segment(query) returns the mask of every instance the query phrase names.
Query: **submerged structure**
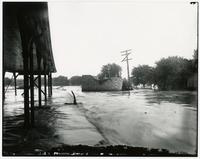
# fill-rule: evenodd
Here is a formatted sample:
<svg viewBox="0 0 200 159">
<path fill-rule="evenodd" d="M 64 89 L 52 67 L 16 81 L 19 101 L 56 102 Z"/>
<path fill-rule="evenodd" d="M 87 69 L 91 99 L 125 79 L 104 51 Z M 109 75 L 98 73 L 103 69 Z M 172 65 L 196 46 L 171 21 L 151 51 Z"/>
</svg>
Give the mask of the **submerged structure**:
<svg viewBox="0 0 200 159">
<path fill-rule="evenodd" d="M 107 79 L 103 80 L 99 80 L 94 78 L 93 76 L 89 75 L 83 75 L 82 78 L 82 91 L 118 91 L 122 90 L 123 79 L 120 77 L 111 77 Z"/>
<path fill-rule="evenodd" d="M 15 84 L 15 94 L 16 92 L 16 79 L 18 75 L 22 75 L 24 80 L 24 123 L 25 127 L 29 127 L 34 126 L 34 111 L 35 107 L 34 98 L 34 87 L 38 87 L 38 107 L 41 107 L 42 103 L 42 95 L 43 93 L 46 101 L 47 101 L 47 82 L 48 84 L 48 93 L 49 97 L 52 96 L 52 73 L 56 72 L 56 69 L 53 56 L 51 43 L 49 22 L 48 13 L 48 7 L 47 2 L 4 2 L 3 5 L 3 98 L 5 98 L 4 80 L 6 72 L 13 73 Z M 41 76 L 44 76 L 44 88 L 42 91 L 41 84 Z"/>
</svg>

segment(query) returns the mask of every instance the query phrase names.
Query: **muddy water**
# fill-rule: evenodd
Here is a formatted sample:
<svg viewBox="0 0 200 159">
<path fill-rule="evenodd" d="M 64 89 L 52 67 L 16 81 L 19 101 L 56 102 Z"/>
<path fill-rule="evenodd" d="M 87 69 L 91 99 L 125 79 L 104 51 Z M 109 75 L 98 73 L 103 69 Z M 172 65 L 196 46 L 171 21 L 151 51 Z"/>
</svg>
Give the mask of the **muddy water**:
<svg viewBox="0 0 200 159">
<path fill-rule="evenodd" d="M 78 145 L 76 144 L 95 145 L 127 145 L 140 147 L 159 148 L 167 149 L 173 152 L 185 152 L 194 154 L 196 150 L 197 123 L 197 96 L 196 92 L 182 91 L 164 91 L 160 92 L 151 90 L 144 89 L 127 92 L 82 92 L 80 87 L 53 87 L 53 96 L 45 105 L 42 109 L 36 109 L 35 113 L 36 119 L 36 126 L 32 131 L 26 132 L 23 129 L 23 97 L 21 96 L 22 90 L 18 90 L 18 95 L 14 97 L 14 90 L 8 90 L 4 106 L 3 129 L 3 145 L 7 148 L 14 145 L 21 145 L 20 149 L 28 148 L 30 150 L 47 149 L 61 144 Z M 70 93 L 71 89 L 76 93 L 78 105 L 66 105 L 63 103 L 71 103 L 73 98 Z M 37 99 L 35 103 L 37 107 Z"/>
</svg>

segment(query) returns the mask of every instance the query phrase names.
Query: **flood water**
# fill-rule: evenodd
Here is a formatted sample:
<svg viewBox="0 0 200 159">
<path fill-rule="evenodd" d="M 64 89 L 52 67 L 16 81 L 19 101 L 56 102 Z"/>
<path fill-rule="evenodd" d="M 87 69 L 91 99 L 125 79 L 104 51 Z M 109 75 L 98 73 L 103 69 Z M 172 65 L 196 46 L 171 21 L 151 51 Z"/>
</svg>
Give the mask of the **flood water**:
<svg viewBox="0 0 200 159">
<path fill-rule="evenodd" d="M 70 86 L 64 87 L 53 87 L 53 95 L 42 109 L 36 109 L 35 113 L 36 123 L 36 127 L 33 131 L 41 130 L 33 135 L 28 135 L 24 133 L 22 128 L 17 128 L 23 124 L 23 96 L 21 96 L 22 90 L 18 90 L 18 96 L 13 95 L 15 90 L 11 89 L 6 92 L 6 97 L 3 112 L 3 147 L 7 147 L 20 144 L 22 149 L 26 148 L 33 149 L 45 149 L 62 144 L 75 145 L 81 144 L 86 145 L 125 145 L 141 147 L 156 148 L 162 148 L 167 149 L 172 152 L 186 152 L 192 154 L 196 154 L 197 130 L 197 93 L 189 91 L 155 91 L 148 89 L 141 89 L 124 92 L 119 91 L 115 92 L 82 92 L 79 86 L 74 87 Z M 77 98 L 78 105 L 66 105 L 63 103 L 69 103 L 73 101 L 73 97 L 69 91 L 73 90 Z M 37 107 L 37 99 L 35 103 Z"/>
</svg>

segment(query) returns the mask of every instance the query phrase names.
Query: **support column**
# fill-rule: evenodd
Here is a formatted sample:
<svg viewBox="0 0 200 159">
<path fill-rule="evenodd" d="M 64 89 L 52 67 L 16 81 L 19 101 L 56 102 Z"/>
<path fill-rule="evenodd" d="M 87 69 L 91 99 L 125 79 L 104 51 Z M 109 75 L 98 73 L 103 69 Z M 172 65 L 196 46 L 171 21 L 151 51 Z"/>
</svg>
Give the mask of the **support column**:
<svg viewBox="0 0 200 159">
<path fill-rule="evenodd" d="M 47 100 L 47 91 L 46 86 L 47 88 L 46 79 L 47 81 L 46 76 L 46 72 L 44 72 L 44 86 L 45 98 L 45 103 Z"/>
<path fill-rule="evenodd" d="M 52 97 L 52 81 L 51 72 L 49 72 L 48 77 L 48 97 Z"/>
<path fill-rule="evenodd" d="M 14 86 L 15 92 L 15 96 L 17 96 L 16 81 L 16 77 L 17 78 L 15 71 L 13 74 L 14 78 Z"/>
<path fill-rule="evenodd" d="M 34 127 L 34 77 L 33 66 L 34 68 L 33 63 L 34 63 L 33 59 L 34 61 L 33 56 L 33 52 L 32 45 L 31 43 L 30 53 L 29 51 L 30 57 L 30 87 L 31 101 L 31 126 Z"/>
<path fill-rule="evenodd" d="M 50 72 L 50 93 L 52 97 L 52 74 Z"/>
<path fill-rule="evenodd" d="M 50 74 L 52 73 L 49 73 L 48 76 L 48 97 L 51 97 L 51 79 Z"/>
<path fill-rule="evenodd" d="M 3 69 L 3 75 L 2 88 L 2 96 L 4 102 L 5 99 L 5 71 Z"/>
<path fill-rule="evenodd" d="M 41 101 L 41 55 L 39 51 L 37 53 L 37 57 L 38 71 L 38 105 L 40 109 L 42 104 Z"/>
<path fill-rule="evenodd" d="M 28 61 L 27 54 L 25 54 L 24 57 L 24 125 L 27 129 L 30 125 L 29 118 L 29 83 L 28 72 L 28 68 L 27 70 L 28 66 Z"/>
<path fill-rule="evenodd" d="M 18 21 L 19 27 L 21 38 L 22 48 L 23 62 L 24 86 L 24 126 L 25 128 L 29 128 L 30 124 L 29 117 L 29 82 L 28 73 L 29 75 L 28 68 L 29 67 L 28 62 L 29 56 L 28 51 L 29 53 L 28 44 L 29 40 L 30 42 L 30 38 L 27 33 L 27 29 L 25 28 L 26 24 L 26 21 L 23 14 L 19 14 L 18 17 Z"/>
<path fill-rule="evenodd" d="M 45 98 L 45 103 L 47 100 L 47 82 L 46 84 L 47 79 L 46 74 L 46 63 L 45 58 L 43 63 L 44 73 L 44 88 L 45 96 L 44 94 Z"/>
</svg>

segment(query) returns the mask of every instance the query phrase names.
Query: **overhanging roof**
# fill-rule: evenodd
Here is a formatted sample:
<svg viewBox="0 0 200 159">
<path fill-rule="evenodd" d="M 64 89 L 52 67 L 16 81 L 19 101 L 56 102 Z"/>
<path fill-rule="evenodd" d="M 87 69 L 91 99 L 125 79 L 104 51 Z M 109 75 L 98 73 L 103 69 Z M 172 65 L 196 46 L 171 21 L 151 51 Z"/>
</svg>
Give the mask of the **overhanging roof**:
<svg viewBox="0 0 200 159">
<path fill-rule="evenodd" d="M 34 42 L 31 48 L 32 50 L 34 62 L 34 73 L 37 74 L 38 70 L 37 58 L 39 54 L 41 57 L 41 70 L 44 74 L 44 72 L 56 72 L 56 69 L 53 56 L 51 43 L 49 23 L 47 2 L 4 2 L 3 5 L 3 60 L 4 64 L 3 69 L 7 72 L 18 72 L 23 74 L 23 60 L 22 37 L 22 33 L 19 26 L 23 26 L 23 34 L 27 34 L 30 38 L 30 32 L 32 37 L 31 38 Z M 46 63 L 46 68 L 44 71 L 44 63 Z"/>
</svg>

